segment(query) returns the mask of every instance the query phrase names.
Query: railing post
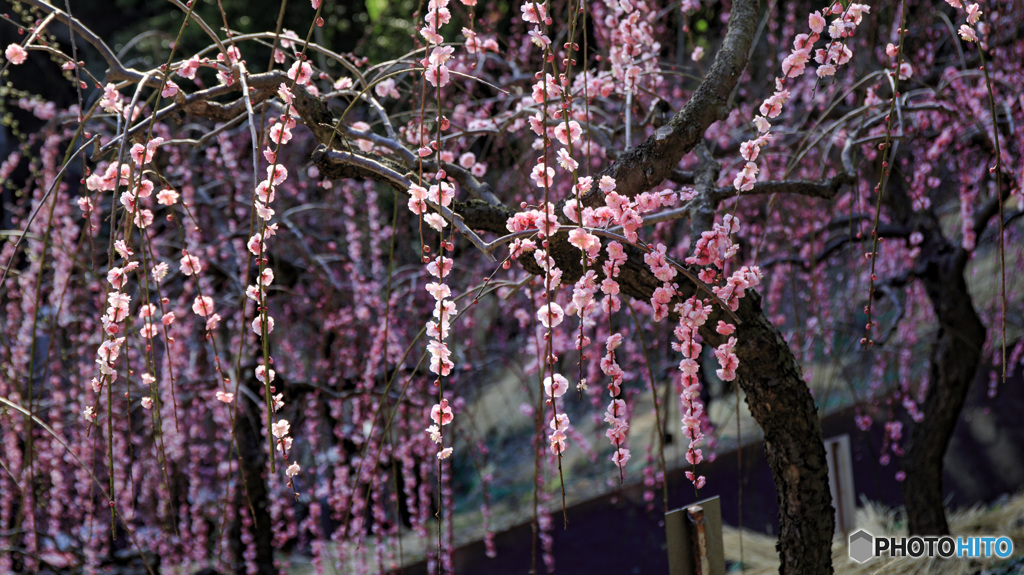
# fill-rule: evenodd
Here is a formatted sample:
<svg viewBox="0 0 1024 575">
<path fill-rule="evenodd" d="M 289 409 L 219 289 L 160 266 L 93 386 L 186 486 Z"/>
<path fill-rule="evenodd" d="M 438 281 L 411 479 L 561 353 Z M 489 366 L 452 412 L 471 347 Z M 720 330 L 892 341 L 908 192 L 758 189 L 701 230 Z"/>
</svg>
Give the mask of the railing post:
<svg viewBox="0 0 1024 575">
<path fill-rule="evenodd" d="M 849 435 L 846 434 L 826 439 L 825 444 L 828 468 L 829 484 L 832 499 L 836 512 L 835 532 L 843 534 L 844 541 L 848 534 L 855 529 L 855 492 L 853 480 L 852 462 Z"/>
<path fill-rule="evenodd" d="M 725 571 L 724 550 L 722 536 L 720 500 L 718 496 L 696 502 L 685 508 L 677 509 L 666 514 L 666 530 L 670 575 L 724 575 Z"/>
</svg>

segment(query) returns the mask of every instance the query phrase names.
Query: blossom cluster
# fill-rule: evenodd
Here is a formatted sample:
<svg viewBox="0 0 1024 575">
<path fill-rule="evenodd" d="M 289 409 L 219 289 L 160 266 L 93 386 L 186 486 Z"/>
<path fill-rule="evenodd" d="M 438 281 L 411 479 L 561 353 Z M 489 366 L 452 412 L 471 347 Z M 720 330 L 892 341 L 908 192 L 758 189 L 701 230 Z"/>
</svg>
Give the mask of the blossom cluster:
<svg viewBox="0 0 1024 575">
<path fill-rule="evenodd" d="M 566 448 L 566 438 L 570 428 L 570 421 L 568 415 L 557 408 L 557 400 L 565 394 L 569 386 L 568 380 L 560 374 L 554 373 L 553 375 L 546 377 L 543 383 L 546 400 L 553 405 L 553 413 L 549 425 L 552 431 L 549 435 L 550 450 L 554 454 L 558 455 L 564 452 Z"/>
<path fill-rule="evenodd" d="M 702 345 L 698 331 L 707 321 L 712 308 L 696 295 L 675 306 L 674 310 L 679 316 L 679 322 L 674 331 L 676 342 L 672 344 L 674 350 L 682 353 L 684 357 L 679 364 L 680 378 L 680 407 L 683 414 L 683 430 L 690 442 L 686 456 L 689 463 L 696 465 L 703 460 L 701 446 L 704 440 L 702 428 L 703 404 L 700 398 L 699 360 Z M 721 223 L 715 223 L 712 230 L 704 231 L 694 248 L 694 254 L 686 259 L 686 263 L 703 267 L 698 275 L 699 279 L 714 286 L 711 290 L 734 312 L 746 290 L 760 284 L 763 274 L 757 266 L 743 266 L 727 277 L 724 283 L 718 282 L 727 260 L 737 253 L 739 247 L 732 242 L 732 235 L 741 229 L 738 219 L 728 213 Z M 714 349 L 720 367 L 715 373 L 722 381 L 733 381 L 740 363 L 735 351 L 738 340 L 732 336 L 736 326 L 720 320 L 714 331 L 729 338 Z M 651 252 L 646 259 L 655 274 L 666 283 L 656 291 L 652 301 L 656 314 L 665 314 L 664 309 L 676 294 L 673 284 L 667 282 L 674 276 L 666 270 L 663 252 Z M 705 478 L 687 470 L 686 476 L 699 490 L 704 484 Z"/>
<path fill-rule="evenodd" d="M 606 432 L 606 436 L 616 448 L 610 459 L 620 470 L 624 469 L 625 465 L 631 456 L 629 449 L 625 447 L 629 427 L 627 406 L 625 401 L 621 399 L 612 399 L 609 404 L 604 415 L 604 420 L 610 427 Z"/>
<path fill-rule="evenodd" d="M 778 118 L 791 94 L 785 87 L 787 79 L 803 76 L 807 65 L 812 58 L 818 65 L 816 72 L 819 78 L 834 76 L 840 66 L 849 62 L 853 54 L 845 40 L 853 36 L 864 15 L 870 11 L 870 5 L 852 3 L 845 7 L 836 1 L 824 14 L 820 11 L 811 12 L 808 19 L 810 34 L 802 33 L 795 36 L 793 51 L 783 60 L 782 67 L 783 78 L 775 78 L 775 90 L 772 95 L 765 99 L 759 109 L 760 115 L 755 117 L 753 121 L 758 133 L 757 137 L 741 144 L 741 155 L 746 162 L 732 183 L 738 191 L 752 191 L 759 171 L 756 161 L 761 148 L 769 143 L 772 138 L 770 119 Z M 826 26 L 831 39 L 824 48 L 814 48 Z M 825 18 L 830 15 L 835 17 L 829 25 Z"/>
<path fill-rule="evenodd" d="M 273 285 L 275 278 L 274 270 L 269 268 L 268 241 L 278 233 L 278 223 L 270 223 L 276 212 L 272 207 L 277 192 L 290 176 L 287 168 L 281 164 L 279 156 L 282 148 L 290 142 L 299 117 L 295 104 L 295 90 L 300 89 L 316 93 L 311 65 L 300 52 L 286 74 L 291 81 L 278 84 L 277 95 L 284 105 L 284 112 L 272 120 L 267 132 L 267 144 L 261 153 L 267 162 L 266 177 L 256 184 L 253 194 L 252 205 L 257 218 L 257 231 L 246 241 L 246 247 L 258 264 L 257 276 L 254 283 L 247 285 L 245 292 L 247 298 L 256 303 L 256 315 L 251 324 L 251 329 L 260 339 L 269 336 L 275 328 L 275 318 L 270 314 L 266 291 Z M 269 420 L 276 450 L 288 461 L 293 441 L 289 420 L 275 417 L 284 407 L 284 393 L 274 393 L 270 406 Z M 276 371 L 268 367 L 274 360 L 264 353 L 263 363 L 255 368 L 255 378 L 268 389 L 268 396 L 277 390 L 273 384 L 276 378 Z M 229 48 L 226 60 L 241 74 L 245 74 L 244 61 Z M 289 485 L 294 490 L 293 480 L 302 470 L 297 461 L 291 461 L 285 470 Z M 228 404 L 235 399 L 232 393 L 217 392 L 218 400 Z M 284 48 L 295 47 L 294 39 L 286 37 L 280 42 Z M 275 50 L 275 61 L 283 64 L 284 58 Z M 218 59 L 224 60 L 223 54 L 219 54 Z M 222 83 L 231 81 L 222 77 Z"/>
<path fill-rule="evenodd" d="M 641 214 L 674 203 L 677 194 L 669 192 L 646 192 L 633 199 L 616 193 L 616 183 L 613 177 L 603 176 L 596 184 L 605 199 L 602 206 L 581 208 L 577 198 L 591 191 L 596 182 L 590 177 L 579 177 L 573 186 L 573 197 L 567 201 L 563 209 L 564 218 L 577 225 L 568 230 L 568 243 L 579 249 L 585 266 L 595 262 L 601 249 L 601 243 L 594 231 L 612 225 L 622 226 L 625 239 L 633 244 L 639 241 L 638 231 L 643 222 Z M 599 284 L 596 270 L 587 269 L 575 283 L 569 312 L 581 318 L 581 328 L 576 339 L 576 348 L 582 353 L 590 341 L 582 329 L 588 315 L 597 309 L 596 295 L 599 289 L 603 294 L 600 306 L 604 313 L 610 314 L 620 310 L 618 272 L 627 259 L 622 244 L 612 240 L 606 247 L 607 255 L 602 265 L 603 279 Z M 561 274 L 545 250 L 540 247 L 553 234 L 562 230 L 552 204 L 547 204 L 537 209 L 525 209 L 511 216 L 505 226 L 514 234 L 531 232 L 531 238 L 515 238 L 510 248 L 513 257 L 519 257 L 532 251 L 535 260 L 546 273 L 546 285 L 556 287 L 560 284 Z M 628 433 L 628 412 L 625 401 L 620 398 L 624 373 L 615 358 L 615 350 L 622 342 L 622 334 L 614 334 L 606 342 L 606 353 L 600 363 L 601 370 L 611 379 L 608 388 L 612 400 L 606 411 L 605 419 L 610 425 L 607 436 L 614 446 L 613 462 L 622 469 L 631 455 L 625 444 Z M 568 152 L 573 139 L 580 137 L 573 129 L 575 121 L 558 123 L 549 133 L 565 146 L 558 151 L 560 166 L 568 171 L 576 170 Z M 549 331 L 561 323 L 566 312 L 555 301 L 548 301 L 539 307 L 537 318 L 541 325 Z M 551 422 L 551 444 L 553 453 L 562 453 L 568 422 L 556 410 Z M 545 158 L 541 156 L 532 174 L 538 187 L 551 186 L 555 171 L 546 167 Z M 670 278 L 676 274 L 675 270 L 664 265 L 665 246 L 661 246 L 653 252 L 651 263 L 661 255 L 662 265 L 654 264 L 658 275 Z M 545 90 L 557 90 L 557 84 L 544 85 L 539 82 L 535 87 L 535 98 L 539 104 L 545 100 Z M 556 374 L 544 380 L 548 390 L 551 381 L 565 380 Z M 545 135 L 536 116 L 533 123 L 538 135 Z M 561 395 L 568 386 L 567 380 L 562 386 L 555 386 Z M 582 391 L 587 388 L 585 378 L 576 387 Z"/>
<path fill-rule="evenodd" d="M 430 413 L 430 418 L 434 423 L 430 426 L 426 430 L 431 440 L 435 443 L 443 446 L 443 440 L 441 427 L 448 425 L 453 421 L 454 415 L 447 399 L 442 398 L 439 403 L 433 406 Z M 453 447 L 443 447 L 437 454 L 437 459 L 445 459 L 449 457 L 453 451 Z"/>
<path fill-rule="evenodd" d="M 454 154 L 442 150 L 440 134 L 451 127 L 451 122 L 441 108 L 441 89 L 451 82 L 450 64 L 455 56 L 455 47 L 442 45 L 445 40 L 440 27 L 450 22 L 452 17 L 448 0 L 430 0 L 424 12 L 424 24 L 418 31 L 428 44 L 426 55 L 422 61 L 424 80 L 436 89 L 438 107 L 436 119 L 437 138 L 428 142 L 424 141 L 425 126 L 407 130 L 407 137 L 413 137 L 420 147 L 417 154 L 421 158 L 435 156 L 442 161 L 454 160 Z M 433 319 L 427 322 L 426 333 L 430 340 L 426 348 L 430 356 L 427 368 L 439 378 L 449 376 L 454 368 L 451 351 L 446 340 L 452 333 L 452 321 L 458 311 L 447 281 L 454 263 L 450 253 L 454 251 L 454 242 L 442 238 L 440 254 L 431 260 L 424 255 L 427 271 L 435 280 L 427 284 L 426 290 L 434 300 Z M 434 230 L 442 233 L 449 223 L 440 210 L 451 207 L 456 193 L 455 185 L 449 181 L 446 170 L 440 166 L 433 175 L 435 183 L 428 186 L 414 183 L 407 189 L 409 210 Z M 442 396 L 431 412 L 432 425 L 426 429 L 432 441 L 442 447 L 436 455 L 440 460 L 451 456 L 453 448 L 444 446 L 442 428 L 452 422 L 453 414 L 447 399 Z M 475 170 L 475 157 L 463 156 L 459 164 Z M 480 44 L 473 42 L 471 53 L 483 48 Z M 475 0 L 462 0 L 462 4 L 473 7 Z M 389 85 L 384 85 L 385 94 L 392 91 Z M 466 37 L 476 38 L 470 30 Z M 393 90 L 393 96 L 398 96 L 397 90 Z"/>
<path fill-rule="evenodd" d="M 682 353 L 684 357 L 679 364 L 681 394 L 680 399 L 680 407 L 683 414 L 683 431 L 689 442 L 685 459 L 694 467 L 703 460 L 703 454 L 700 448 L 704 440 L 704 434 L 701 427 L 701 418 L 704 407 L 700 397 L 701 384 L 698 376 L 699 366 L 698 360 L 702 349 L 698 334 L 699 328 L 705 324 L 712 309 L 710 305 L 706 305 L 695 296 L 676 306 L 680 321 L 674 330 L 676 341 L 672 345 L 673 350 Z M 686 472 L 686 477 L 699 489 L 705 484 L 705 478 L 691 470 Z"/>
<path fill-rule="evenodd" d="M 603 21 L 604 28 L 609 31 L 611 73 L 619 90 L 623 93 L 635 93 L 642 77 L 646 77 L 652 86 L 657 86 L 662 80 L 657 62 L 657 57 L 661 50 L 661 45 L 654 37 L 654 26 L 657 16 L 657 11 L 651 8 L 649 3 L 638 0 L 603 0 L 602 9 L 597 14 Z"/>
<path fill-rule="evenodd" d="M 431 356 L 429 367 L 430 371 L 440 377 L 449 376 L 454 365 L 450 358 L 451 352 L 445 340 L 451 333 L 451 323 L 457 313 L 457 308 L 454 300 L 450 299 L 451 293 L 449 286 L 444 283 L 452 267 L 453 259 L 449 256 L 440 255 L 427 266 L 428 272 L 438 280 L 427 284 L 426 289 L 435 300 L 433 315 L 434 320 L 428 322 L 426 328 L 428 337 L 432 338 L 428 346 L 428 351 Z"/>
<path fill-rule="evenodd" d="M 962 0 L 946 0 L 947 4 L 958 10 L 966 12 L 966 24 L 961 25 L 957 31 L 964 41 L 976 43 L 980 43 L 978 32 L 985 33 L 985 24 L 979 22 L 983 13 L 978 3 L 967 4 Z"/>
<path fill-rule="evenodd" d="M 623 338 L 622 333 L 615 333 L 608 337 L 605 345 L 606 353 L 600 364 L 603 373 L 611 378 L 608 388 L 609 394 L 612 398 L 605 411 L 604 421 L 609 424 L 609 428 L 606 432 L 606 436 L 612 444 L 615 450 L 612 456 L 612 462 L 622 470 L 630 457 L 630 451 L 626 446 L 629 426 L 628 419 L 628 409 L 625 401 L 618 398 L 621 394 L 621 386 L 623 382 L 624 372 L 616 361 L 615 350 L 621 345 Z"/>
<path fill-rule="evenodd" d="M 605 278 L 601 284 L 601 291 L 604 296 L 601 302 L 602 311 L 607 314 L 617 312 L 621 307 L 621 301 L 619 297 L 620 287 L 616 279 L 619 274 L 622 265 L 626 262 L 627 258 L 622 244 L 616 241 L 610 241 L 606 247 L 607 258 L 601 267 Z"/>
<path fill-rule="evenodd" d="M 106 278 L 111 290 L 106 295 L 107 307 L 100 320 L 105 338 L 97 350 L 98 376 L 91 379 L 91 388 L 98 394 L 104 384 L 111 385 L 119 375 L 115 365 L 126 342 L 126 321 L 130 314 L 132 296 L 127 291 L 130 274 L 139 268 L 140 264 L 126 239 L 116 239 L 114 243 L 114 253 L 122 260 L 122 264 L 108 268 Z M 153 223 L 153 211 L 142 206 L 152 195 L 155 188 L 153 183 L 142 176 L 145 166 L 151 163 L 157 149 L 165 140 L 157 136 L 144 144 L 136 142 L 130 150 L 131 163 L 111 163 L 103 170 L 98 170 L 85 179 L 86 188 L 92 192 L 125 190 L 119 194 L 119 202 L 130 224 L 143 230 Z M 154 319 L 159 314 L 154 303 L 145 303 L 139 306 L 138 315 L 142 325 L 138 333 L 150 344 L 159 331 Z M 163 205 L 171 205 L 177 201 L 176 191 L 164 189 L 157 194 L 157 201 Z M 77 202 L 87 219 L 96 207 L 89 196 L 82 195 Z M 153 267 L 153 279 L 158 283 L 166 273 L 167 263 L 161 263 Z M 159 321 L 164 326 L 168 326 L 176 319 L 173 311 L 161 315 Z M 151 390 L 157 378 L 145 371 L 140 379 Z M 95 421 L 97 414 L 91 406 L 81 412 L 88 421 Z M 152 395 L 141 399 L 141 405 L 147 409 L 152 407 Z M 109 86 L 105 93 L 110 97 L 119 100 L 120 95 Z M 220 318 L 216 316 L 210 319 L 215 324 Z M 201 265 L 196 258 L 196 268 Z"/>
<path fill-rule="evenodd" d="M 415 214 L 422 215 L 424 222 L 440 233 L 449 224 L 441 214 L 429 210 L 427 201 L 432 201 L 442 207 L 450 207 L 455 194 L 455 186 L 447 181 L 439 181 L 439 183 L 426 188 L 417 184 L 412 184 L 408 190 L 409 197 L 408 204 L 409 209 Z"/>
<path fill-rule="evenodd" d="M 429 44 L 426 57 L 422 59 L 421 63 L 424 67 L 424 78 L 433 86 L 439 88 L 447 85 L 450 80 L 450 70 L 448 64 L 454 53 L 454 47 L 448 46 L 442 46 L 444 38 L 440 31 L 441 26 L 451 21 L 451 12 L 448 6 L 450 0 L 430 0 L 425 11 L 424 20 L 425 25 L 419 30 L 420 34 Z M 492 50 L 497 47 L 492 40 L 484 46 L 479 41 L 476 35 L 471 30 L 463 29 L 467 37 L 467 49 L 471 54 L 481 50 Z M 461 0 L 464 5 L 471 6 L 476 4 L 476 0 Z"/>
<path fill-rule="evenodd" d="M 536 0 L 524 0 L 520 8 L 522 21 L 528 24 L 533 24 L 528 28 L 528 33 L 533 43 L 542 49 L 546 49 L 550 46 L 551 42 L 550 38 L 546 35 L 543 26 L 550 26 L 553 22 L 548 13 L 548 6 L 546 0 L 542 1 Z"/>
</svg>

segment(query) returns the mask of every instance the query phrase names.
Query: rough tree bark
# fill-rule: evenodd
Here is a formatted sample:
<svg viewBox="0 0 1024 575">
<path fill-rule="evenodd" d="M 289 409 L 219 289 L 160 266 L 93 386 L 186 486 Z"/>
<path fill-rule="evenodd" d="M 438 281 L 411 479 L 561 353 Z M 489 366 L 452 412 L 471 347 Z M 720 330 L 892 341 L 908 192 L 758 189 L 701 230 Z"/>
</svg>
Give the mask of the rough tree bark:
<svg viewBox="0 0 1024 575">
<path fill-rule="evenodd" d="M 903 484 L 904 501 L 910 534 L 931 535 L 949 534 L 949 529 L 945 515 L 942 482 L 943 461 L 969 389 L 977 371 L 986 337 L 986 330 L 973 304 L 964 276 L 970 253 L 946 238 L 933 212 L 926 210 L 914 211 L 902 183 L 893 182 L 885 199 L 896 218 L 906 229 L 921 232 L 923 240 L 913 273 L 922 283 L 938 321 L 938 330 L 933 339 L 929 361 L 929 384 L 922 408 L 923 420 L 913 427 L 904 463 L 906 478 Z M 992 214 L 991 204 L 979 210 L 976 226 L 983 229 Z"/>
<path fill-rule="evenodd" d="M 812 397 L 802 376 L 800 367 L 782 336 L 761 310 L 760 295 L 754 292 L 743 299 L 737 313 L 743 322 L 736 330 L 737 344 L 735 351 L 741 362 L 737 375 L 751 413 L 764 432 L 767 460 L 772 471 L 778 495 L 780 531 L 777 547 L 781 559 L 780 573 L 832 573 L 831 548 L 834 530 L 834 515 L 828 483 L 828 471 L 822 433 Z"/>
<path fill-rule="evenodd" d="M 904 500 L 910 534 L 931 535 L 949 534 L 949 528 L 945 516 L 942 489 L 943 460 L 971 383 L 977 371 L 987 333 L 973 305 L 959 260 L 967 260 L 961 248 L 954 248 L 947 243 L 937 245 L 938 251 L 926 263 L 921 278 L 939 322 L 939 328 L 933 340 L 930 358 L 930 382 L 922 410 L 924 419 L 914 426 L 905 461 L 906 479 L 903 485 Z"/>
</svg>

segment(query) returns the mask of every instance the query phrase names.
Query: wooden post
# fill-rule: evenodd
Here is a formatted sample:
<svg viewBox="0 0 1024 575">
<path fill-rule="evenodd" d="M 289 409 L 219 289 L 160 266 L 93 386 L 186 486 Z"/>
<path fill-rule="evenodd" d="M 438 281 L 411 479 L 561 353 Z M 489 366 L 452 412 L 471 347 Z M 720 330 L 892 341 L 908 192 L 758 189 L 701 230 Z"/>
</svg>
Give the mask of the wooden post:
<svg viewBox="0 0 1024 575">
<path fill-rule="evenodd" d="M 848 534 L 855 529 L 855 491 L 853 481 L 852 462 L 849 435 L 843 435 L 826 439 L 825 444 L 828 467 L 829 485 L 833 503 L 836 513 L 836 521 L 835 532 L 843 534 L 844 541 Z"/>
<path fill-rule="evenodd" d="M 720 501 L 718 496 L 696 502 L 690 506 L 672 511 L 666 514 L 666 525 L 667 547 L 669 558 L 670 575 L 725 575 L 724 548 L 722 538 L 722 529 Z"/>
</svg>

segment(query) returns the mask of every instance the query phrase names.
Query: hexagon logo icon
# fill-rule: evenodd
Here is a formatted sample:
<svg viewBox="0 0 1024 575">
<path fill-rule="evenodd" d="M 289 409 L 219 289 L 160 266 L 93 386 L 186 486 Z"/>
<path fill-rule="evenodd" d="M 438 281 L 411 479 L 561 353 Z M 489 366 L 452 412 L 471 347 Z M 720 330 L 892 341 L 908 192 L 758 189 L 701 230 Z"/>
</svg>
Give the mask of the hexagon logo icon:
<svg viewBox="0 0 1024 575">
<path fill-rule="evenodd" d="M 870 559 L 874 556 L 873 551 L 873 536 L 864 530 L 859 530 L 849 535 L 849 554 L 851 559 L 859 563 L 863 563 Z"/>
</svg>

